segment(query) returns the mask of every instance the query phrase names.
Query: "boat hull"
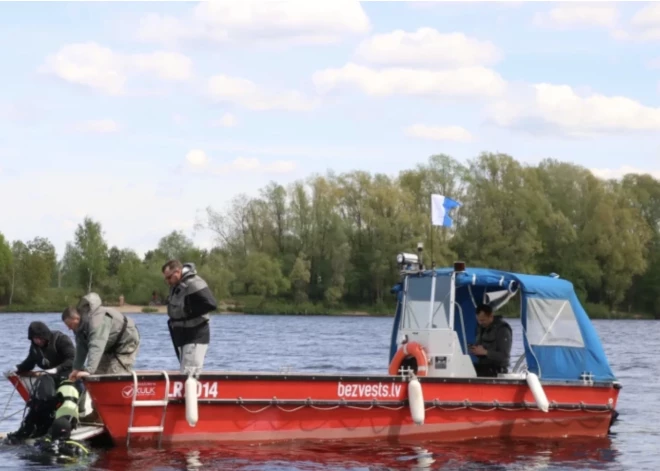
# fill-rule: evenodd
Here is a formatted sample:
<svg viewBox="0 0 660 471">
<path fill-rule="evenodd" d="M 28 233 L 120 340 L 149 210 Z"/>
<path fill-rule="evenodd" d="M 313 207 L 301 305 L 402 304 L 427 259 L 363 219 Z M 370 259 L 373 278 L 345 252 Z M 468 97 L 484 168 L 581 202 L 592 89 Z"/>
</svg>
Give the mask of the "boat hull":
<svg viewBox="0 0 660 471">
<path fill-rule="evenodd" d="M 399 442 L 423 439 L 442 441 L 457 441 L 478 438 L 539 438 L 589 436 L 602 437 L 607 435 L 618 397 L 619 383 L 542 382 L 550 406 L 548 413 L 539 409 L 525 380 L 499 379 L 420 378 L 425 409 L 424 423 L 420 425 L 413 424 L 408 398 L 407 379 L 395 376 L 378 376 L 206 373 L 199 378 L 197 406 L 199 419 L 194 427 L 186 421 L 185 376 L 171 371 L 162 436 L 156 432 L 130 434 L 130 446 L 141 444 L 150 445 L 160 440 L 163 444 L 212 442 L 229 443 L 268 443 L 284 441 L 351 440 L 378 439 Z M 134 386 L 132 375 L 88 377 L 85 382 L 96 409 L 116 445 L 127 445 Z M 157 401 L 165 398 L 166 382 L 161 372 L 138 372 L 137 401 Z M 152 427 L 161 424 L 163 407 L 134 407 L 133 427 Z"/>
</svg>

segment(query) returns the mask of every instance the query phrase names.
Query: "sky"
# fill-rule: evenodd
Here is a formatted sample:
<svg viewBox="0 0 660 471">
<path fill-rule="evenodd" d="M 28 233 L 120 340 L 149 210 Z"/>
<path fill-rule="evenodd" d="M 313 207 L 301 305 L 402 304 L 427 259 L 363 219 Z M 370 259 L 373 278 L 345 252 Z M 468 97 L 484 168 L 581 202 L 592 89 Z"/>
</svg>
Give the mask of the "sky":
<svg viewBox="0 0 660 471">
<path fill-rule="evenodd" d="M 240 192 L 255 197 L 271 180 L 285 185 L 312 175 L 357 170 L 393 175 L 427 161 L 430 154 L 447 153 L 463 163 L 485 152 L 504 152 L 529 165 L 548 157 L 585 166 L 601 177 L 615 178 L 629 172 L 650 173 L 660 179 L 660 2 L 585 3 L 533 2 L 475 3 L 240 0 L 213 0 L 206 2 L 0 2 L 0 158 L 0 231 L 10 240 L 49 237 L 60 257 L 85 215 L 101 223 L 107 243 L 145 253 L 171 230 L 180 230 L 207 249 L 215 244 L 211 232 L 195 230 L 195 222 L 204 220 L 207 207 L 222 211 Z"/>
</svg>

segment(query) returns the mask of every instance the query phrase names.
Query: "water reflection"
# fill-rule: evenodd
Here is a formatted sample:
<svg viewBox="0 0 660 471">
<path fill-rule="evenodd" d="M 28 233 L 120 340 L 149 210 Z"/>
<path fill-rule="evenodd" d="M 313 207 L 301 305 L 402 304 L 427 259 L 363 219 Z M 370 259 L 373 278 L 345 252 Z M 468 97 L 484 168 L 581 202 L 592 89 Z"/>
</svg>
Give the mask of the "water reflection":
<svg viewBox="0 0 660 471">
<path fill-rule="evenodd" d="M 190 471 L 198 469 L 202 467 L 202 463 L 199 458 L 201 454 L 199 450 L 190 450 L 186 455 L 186 471 Z"/>
<path fill-rule="evenodd" d="M 309 471 L 320 469 L 353 470 L 423 470 L 432 469 L 485 470 L 490 471 L 503 470 L 598 469 L 617 469 L 609 466 L 615 462 L 617 454 L 609 438 L 585 440 L 491 441 L 478 441 L 456 444 L 426 442 L 421 446 L 398 445 L 394 446 L 381 443 L 355 443 L 348 445 L 329 443 L 310 445 L 291 445 L 176 447 L 165 450 L 135 449 L 129 451 L 121 449 L 111 449 L 102 453 L 92 469 L 113 471 L 172 470 L 266 470 L 273 471 L 283 469 Z"/>
</svg>

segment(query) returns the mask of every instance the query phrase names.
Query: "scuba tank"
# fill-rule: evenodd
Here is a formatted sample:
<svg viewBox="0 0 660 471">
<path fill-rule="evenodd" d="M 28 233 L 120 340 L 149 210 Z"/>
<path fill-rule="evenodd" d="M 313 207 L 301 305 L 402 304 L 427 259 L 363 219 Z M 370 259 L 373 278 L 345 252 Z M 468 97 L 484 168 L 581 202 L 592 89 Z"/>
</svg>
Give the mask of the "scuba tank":
<svg viewBox="0 0 660 471">
<path fill-rule="evenodd" d="M 74 383 L 68 380 L 64 380 L 57 389 L 57 409 L 55 413 L 55 419 L 61 418 L 66 416 L 69 420 L 74 428 L 76 427 L 79 420 L 79 404 L 80 394 Z"/>
</svg>

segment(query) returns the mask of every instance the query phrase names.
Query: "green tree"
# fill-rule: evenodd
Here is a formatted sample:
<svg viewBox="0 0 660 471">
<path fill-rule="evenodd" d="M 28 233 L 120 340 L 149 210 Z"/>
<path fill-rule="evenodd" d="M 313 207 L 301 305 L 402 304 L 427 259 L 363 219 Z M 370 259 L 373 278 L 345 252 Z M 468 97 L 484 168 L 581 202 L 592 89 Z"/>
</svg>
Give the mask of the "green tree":
<svg viewBox="0 0 660 471">
<path fill-rule="evenodd" d="M 0 233 L 0 299 L 4 301 L 11 297 L 11 284 L 13 267 L 12 250 L 2 233 Z M 11 299 L 9 299 L 9 303 L 11 303 Z"/>
<path fill-rule="evenodd" d="M 470 189 L 461 210 L 465 221 L 458 229 L 456 238 L 452 242 L 460 258 L 475 266 L 480 265 L 502 269 L 527 272 L 535 272 L 537 268 L 537 261 L 543 249 L 540 237 L 540 226 L 551 214 L 551 209 L 542 192 L 542 188 L 535 173 L 524 167 L 510 156 L 503 154 L 484 154 L 470 163 Z"/>
<path fill-rule="evenodd" d="M 9 278 L 9 295 L 8 304 L 10 305 L 17 299 L 20 301 L 24 302 L 28 297 L 26 293 L 25 280 L 29 276 L 27 267 L 28 249 L 22 241 L 13 241 L 11 248 L 11 264 Z"/>
<path fill-rule="evenodd" d="M 222 300 L 230 297 L 230 285 L 237 278 L 234 274 L 228 267 L 225 255 L 220 251 L 211 251 L 207 262 L 200 269 L 199 274 L 207 283 L 218 302 Z"/>
<path fill-rule="evenodd" d="M 108 267 L 108 248 L 103 236 L 101 224 L 92 220 L 91 218 L 86 217 L 81 225 L 80 223 L 75 232 L 72 259 L 72 263 L 78 273 L 79 281 L 88 292 L 91 292 L 95 284 L 100 284 L 107 275 Z"/>
<path fill-rule="evenodd" d="M 622 183 L 624 188 L 628 191 L 631 198 L 630 204 L 638 209 L 645 220 L 651 232 L 650 239 L 648 243 L 647 267 L 646 271 L 639 273 L 633 277 L 631 289 L 628 291 L 626 303 L 629 311 L 635 309 L 651 313 L 660 319 L 660 188 L 660 182 L 649 175 L 628 174 L 624 177 Z"/>
<path fill-rule="evenodd" d="M 285 293 L 290 289 L 290 282 L 282 273 L 278 262 L 266 254 L 259 252 L 255 252 L 248 255 L 246 264 L 242 270 L 238 274 L 237 280 L 243 287 L 243 292 L 247 294 L 254 294 L 264 296 L 277 296 L 278 294 Z"/>
<path fill-rule="evenodd" d="M 55 246 L 47 239 L 42 237 L 37 237 L 32 240 L 27 242 L 26 246 L 25 275 L 23 279 L 29 301 L 32 302 L 36 299 L 42 298 L 47 289 L 52 285 L 53 277 L 57 261 Z"/>
<path fill-rule="evenodd" d="M 163 260 L 177 259 L 184 263 L 191 262 L 200 265 L 204 259 L 205 255 L 202 250 L 194 246 L 193 241 L 184 234 L 183 231 L 172 231 L 160 240 L 156 251 Z"/>
<path fill-rule="evenodd" d="M 293 293 L 294 300 L 297 302 L 304 302 L 308 300 L 308 287 L 311 277 L 310 270 L 311 264 L 305 257 L 304 253 L 301 252 L 297 258 L 290 273 L 289 278 Z"/>
<path fill-rule="evenodd" d="M 97 290 L 105 300 L 124 294 L 128 303 L 148 304 L 154 292 L 164 299 L 168 289 L 162 277 L 161 264 L 172 258 L 194 263 L 218 300 L 234 298 L 241 305 L 261 300 L 263 309 L 288 301 L 319 303 L 335 308 L 368 304 L 394 312 L 394 298 L 388 291 L 398 279 L 395 257 L 398 252 L 414 250 L 418 241 L 425 244 L 425 265 L 448 266 L 459 257 L 472 266 L 546 274 L 554 271 L 572 282 L 589 311 L 597 303 L 601 312 L 618 311 L 653 313 L 660 319 L 660 181 L 649 175 L 630 174 L 619 180 L 601 180 L 584 167 L 547 158 L 538 165 L 526 165 L 505 154 L 483 153 L 465 165 L 444 154 L 431 155 L 426 162 L 393 175 L 355 171 L 338 174 L 313 175 L 284 186 L 270 181 L 256 196 L 236 195 L 224 209 L 207 208 L 205 221 L 198 225 L 214 233 L 217 245 L 210 251 L 200 249 L 180 230 L 166 234 L 142 257 L 130 248 L 106 247 L 100 224 L 87 217 L 78 227 L 58 263 L 52 244 L 40 236 L 26 243 L 17 241 L 10 245 L 0 234 L 0 302 L 59 304 L 72 302 L 86 290 Z M 432 194 L 448 195 L 464 204 L 454 214 L 454 228 L 431 227 L 430 204 Z"/>
<path fill-rule="evenodd" d="M 113 245 L 108 252 L 108 274 L 111 278 L 117 276 L 119 267 L 122 261 L 122 256 L 121 252 L 119 248 Z"/>
</svg>

